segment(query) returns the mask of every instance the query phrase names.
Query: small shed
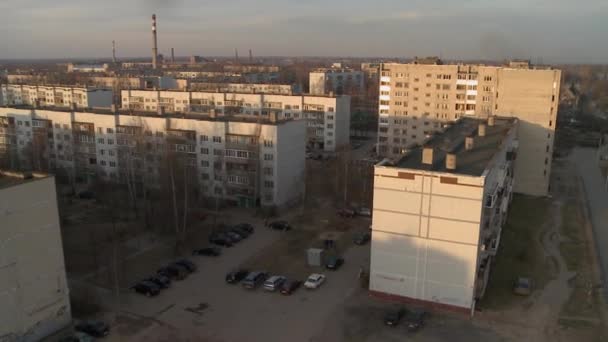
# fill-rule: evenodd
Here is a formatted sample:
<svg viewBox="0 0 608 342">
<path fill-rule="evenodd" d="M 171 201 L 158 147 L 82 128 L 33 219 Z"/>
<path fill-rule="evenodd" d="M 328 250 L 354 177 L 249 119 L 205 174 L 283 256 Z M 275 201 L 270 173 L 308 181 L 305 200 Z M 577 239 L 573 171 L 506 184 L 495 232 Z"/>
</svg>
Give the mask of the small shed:
<svg viewBox="0 0 608 342">
<path fill-rule="evenodd" d="M 315 248 L 309 248 L 307 251 L 307 262 L 309 266 L 320 266 L 323 264 L 324 258 L 324 251 L 323 249 Z"/>
</svg>

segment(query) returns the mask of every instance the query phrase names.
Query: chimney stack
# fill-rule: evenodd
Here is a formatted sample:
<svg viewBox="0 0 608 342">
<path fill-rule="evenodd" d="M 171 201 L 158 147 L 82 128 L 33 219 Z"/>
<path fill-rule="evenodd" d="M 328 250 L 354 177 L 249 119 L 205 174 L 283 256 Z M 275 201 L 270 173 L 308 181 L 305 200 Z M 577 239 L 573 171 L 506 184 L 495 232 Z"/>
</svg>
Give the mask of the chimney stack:
<svg viewBox="0 0 608 342">
<path fill-rule="evenodd" d="M 487 121 L 487 125 L 491 127 L 495 125 L 495 117 L 496 116 L 493 115 L 489 116 Z"/>
<path fill-rule="evenodd" d="M 158 53 L 157 38 L 157 31 L 156 16 L 154 13 L 152 16 L 152 32 L 153 38 L 152 59 L 152 63 L 153 69 L 157 69 L 158 65 L 157 64 Z"/>
<path fill-rule="evenodd" d="M 112 59 L 113 63 L 114 63 L 118 62 L 116 61 L 115 46 L 115 42 L 113 39 L 112 44 L 112 57 L 113 55 Z"/>
<path fill-rule="evenodd" d="M 431 147 L 424 147 L 423 150 L 422 159 L 422 163 L 428 165 L 433 165 L 434 157 L 434 149 Z"/>
<path fill-rule="evenodd" d="M 478 127 L 478 136 L 483 137 L 487 136 L 486 135 L 486 124 L 484 123 L 480 123 Z"/>
<path fill-rule="evenodd" d="M 446 154 L 446 158 L 445 160 L 446 164 L 445 166 L 447 170 L 455 170 L 457 165 L 457 158 L 455 153 L 454 153 L 451 152 Z"/>
<path fill-rule="evenodd" d="M 253 58 L 252 51 L 253 50 L 249 49 L 249 63 L 252 64 L 253 62 Z"/>
<path fill-rule="evenodd" d="M 171 62 L 174 63 L 175 63 L 175 61 L 174 48 L 171 48 Z"/>
<path fill-rule="evenodd" d="M 474 147 L 474 137 L 472 136 L 467 136 L 465 139 L 465 150 L 468 151 L 472 150 Z"/>
<path fill-rule="evenodd" d="M 238 63 L 239 57 L 238 53 L 238 49 L 236 47 L 235 50 L 235 63 Z"/>
</svg>

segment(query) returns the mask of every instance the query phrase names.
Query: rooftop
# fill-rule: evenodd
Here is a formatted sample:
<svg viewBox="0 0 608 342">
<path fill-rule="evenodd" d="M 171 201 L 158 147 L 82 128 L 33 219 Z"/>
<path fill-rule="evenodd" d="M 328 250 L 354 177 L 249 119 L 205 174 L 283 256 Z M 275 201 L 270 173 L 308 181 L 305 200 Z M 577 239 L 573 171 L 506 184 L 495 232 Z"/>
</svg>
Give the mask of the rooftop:
<svg viewBox="0 0 608 342">
<path fill-rule="evenodd" d="M 43 174 L 36 173 L 32 174 L 33 173 L 27 173 L 12 171 L 8 171 L 0 170 L 0 190 L 32 181 L 38 179 L 47 177 L 47 175 Z"/>
<path fill-rule="evenodd" d="M 36 108 L 26 105 L 16 105 L 7 108 L 11 108 L 25 110 L 46 110 L 71 113 L 71 112 L 84 113 L 107 115 L 121 115 L 134 116 L 151 117 L 166 118 L 185 119 L 205 121 L 233 122 L 252 123 L 258 123 L 268 125 L 277 125 L 292 121 L 295 119 L 278 119 L 275 121 L 270 120 L 270 118 L 255 116 L 235 116 L 231 115 L 227 116 L 223 115 L 213 117 L 207 114 L 201 113 L 168 113 L 160 114 L 153 112 L 136 111 L 127 109 L 118 109 L 114 111 L 110 108 L 96 108 L 78 109 L 74 111 L 68 108 L 62 107 L 40 107 Z"/>
<path fill-rule="evenodd" d="M 493 125 L 487 124 L 486 120 L 470 118 L 462 118 L 447 128 L 441 133 L 436 134 L 423 145 L 410 151 L 394 165 L 397 167 L 430 171 L 445 172 L 475 176 L 481 176 L 494 156 L 500 149 L 503 142 L 508 133 L 517 124 L 517 119 L 511 118 L 495 118 Z M 446 157 L 448 153 L 455 154 L 457 162 L 455 170 L 447 170 L 446 165 Z M 423 163 L 423 153 L 425 149 L 433 149 L 432 164 Z M 467 151 L 465 141 L 467 137 L 473 137 L 473 147 Z M 479 136 L 480 123 L 485 125 L 485 136 Z"/>
</svg>

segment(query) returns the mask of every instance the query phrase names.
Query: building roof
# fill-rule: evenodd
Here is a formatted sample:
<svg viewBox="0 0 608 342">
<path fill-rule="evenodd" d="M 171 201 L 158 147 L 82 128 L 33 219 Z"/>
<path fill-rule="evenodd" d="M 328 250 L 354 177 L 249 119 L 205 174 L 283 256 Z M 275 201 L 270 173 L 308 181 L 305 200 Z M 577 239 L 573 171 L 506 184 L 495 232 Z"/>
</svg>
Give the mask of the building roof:
<svg viewBox="0 0 608 342">
<path fill-rule="evenodd" d="M 441 132 L 431 137 L 424 145 L 411 150 L 395 164 L 396 167 L 441 172 L 449 172 L 474 176 L 481 176 L 494 156 L 500 149 L 503 142 L 508 133 L 517 123 L 517 118 L 496 118 L 493 126 L 487 125 L 486 120 L 471 118 L 462 118 Z M 423 150 L 426 148 L 433 148 L 433 165 L 422 163 Z M 447 170 L 445 160 L 448 153 L 456 154 L 456 170 Z M 465 150 L 465 137 L 473 137 L 474 142 L 472 150 Z M 486 133 L 483 137 L 478 134 L 479 124 L 486 124 Z"/>
<path fill-rule="evenodd" d="M 25 173 L 13 171 L 6 171 L 0 170 L 0 190 L 25 183 L 30 182 L 42 178 L 49 177 L 45 174 L 35 173 L 36 174 L 29 173 Z"/>
</svg>

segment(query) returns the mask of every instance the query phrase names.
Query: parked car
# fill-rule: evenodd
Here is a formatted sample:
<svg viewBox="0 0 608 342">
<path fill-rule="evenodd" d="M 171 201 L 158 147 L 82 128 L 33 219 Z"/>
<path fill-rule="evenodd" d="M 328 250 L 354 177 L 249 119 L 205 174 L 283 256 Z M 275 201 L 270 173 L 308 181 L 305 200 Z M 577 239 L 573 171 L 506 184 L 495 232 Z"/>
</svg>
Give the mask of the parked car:
<svg viewBox="0 0 608 342">
<path fill-rule="evenodd" d="M 372 212 L 370 208 L 362 207 L 358 207 L 356 211 L 356 215 L 367 217 L 371 217 L 372 216 Z"/>
<path fill-rule="evenodd" d="M 60 339 L 59 342 L 92 342 L 94 341 L 94 337 L 82 332 L 74 332 L 74 333 L 68 336 L 66 336 Z"/>
<path fill-rule="evenodd" d="M 75 325 L 74 329 L 79 332 L 85 333 L 91 336 L 98 338 L 104 337 L 108 335 L 110 331 L 109 326 L 105 323 L 101 321 L 91 320 L 83 321 Z"/>
<path fill-rule="evenodd" d="M 265 281 L 267 277 L 267 273 L 265 272 L 259 271 L 255 271 L 250 273 L 249 273 L 242 282 L 243 287 L 244 287 L 248 289 L 254 289 L 256 288 Z"/>
<path fill-rule="evenodd" d="M 215 245 L 224 247 L 228 247 L 228 248 L 233 246 L 232 240 L 222 235 L 213 235 L 209 237 L 209 242 Z"/>
<path fill-rule="evenodd" d="M 319 287 L 323 284 L 325 280 L 325 276 L 321 274 L 313 273 L 307 279 L 304 284 L 304 286 L 308 289 L 315 289 Z"/>
<path fill-rule="evenodd" d="M 131 289 L 138 293 L 143 294 L 149 297 L 158 295 L 160 292 L 160 287 L 154 283 L 153 282 L 144 280 L 139 282 L 131 287 Z"/>
<path fill-rule="evenodd" d="M 248 238 L 251 233 L 242 228 L 236 226 L 232 228 L 231 227 L 230 232 L 233 232 L 239 235 L 244 239 Z"/>
<path fill-rule="evenodd" d="M 338 210 L 338 215 L 345 218 L 351 218 L 355 216 L 356 214 L 356 213 L 353 209 L 347 208 L 342 208 Z"/>
<path fill-rule="evenodd" d="M 302 284 L 302 282 L 297 280 L 287 280 L 282 284 L 281 289 L 281 294 L 286 295 L 290 295 L 299 288 Z"/>
<path fill-rule="evenodd" d="M 364 245 L 371 240 L 371 233 L 367 232 L 356 234 L 353 240 L 353 242 L 357 245 Z"/>
<path fill-rule="evenodd" d="M 175 265 L 184 267 L 189 273 L 192 273 L 196 271 L 198 266 L 191 261 L 187 259 L 181 259 L 174 262 Z"/>
<path fill-rule="evenodd" d="M 165 289 L 169 287 L 171 283 L 171 279 L 169 277 L 158 274 L 159 275 L 152 276 L 143 280 L 149 281 L 157 285 L 160 289 Z"/>
<path fill-rule="evenodd" d="M 264 286 L 264 290 L 271 291 L 275 291 L 280 288 L 285 281 L 286 281 L 286 277 L 278 275 L 279 276 L 272 276 L 267 279 L 264 283 L 263 288 Z"/>
<path fill-rule="evenodd" d="M 403 317 L 407 312 L 405 308 L 401 307 L 398 308 L 394 309 L 392 309 L 385 314 L 384 319 L 384 323 L 389 326 L 397 326 Z"/>
<path fill-rule="evenodd" d="M 173 280 L 182 280 L 186 278 L 188 274 L 187 270 L 184 267 L 171 264 L 161 268 L 157 271 L 157 273 L 166 277 L 168 277 Z"/>
<path fill-rule="evenodd" d="M 225 278 L 225 281 L 230 284 L 235 284 L 246 278 L 249 273 L 249 271 L 247 270 L 242 269 L 238 270 L 232 271 L 227 274 Z"/>
<path fill-rule="evenodd" d="M 235 243 L 237 243 L 244 239 L 244 237 L 236 232 L 231 230 L 230 230 L 223 233 L 227 236 Z"/>
<path fill-rule="evenodd" d="M 325 265 L 326 269 L 331 270 L 335 270 L 339 269 L 344 262 L 344 259 L 340 257 L 334 256 L 330 256 L 327 260 Z"/>
<path fill-rule="evenodd" d="M 234 226 L 234 227 L 245 231 L 251 234 L 254 232 L 254 226 L 248 223 L 241 223 Z"/>
<path fill-rule="evenodd" d="M 513 292 L 518 295 L 527 296 L 528 296 L 532 293 L 533 287 L 533 283 L 531 279 L 523 277 L 519 277 L 515 283 L 513 288 Z"/>
<path fill-rule="evenodd" d="M 215 247 L 207 247 L 205 248 L 197 249 L 193 250 L 192 254 L 194 255 L 205 256 L 218 256 L 221 254 L 221 250 L 219 248 Z"/>
<path fill-rule="evenodd" d="M 273 221 L 268 224 L 268 227 L 275 230 L 281 230 L 286 231 L 291 229 L 292 228 L 287 221 Z"/>
<path fill-rule="evenodd" d="M 420 310 L 411 310 L 405 315 L 404 322 L 407 326 L 407 330 L 411 332 L 415 332 L 424 326 L 426 317 L 427 317 L 427 312 Z"/>
</svg>

